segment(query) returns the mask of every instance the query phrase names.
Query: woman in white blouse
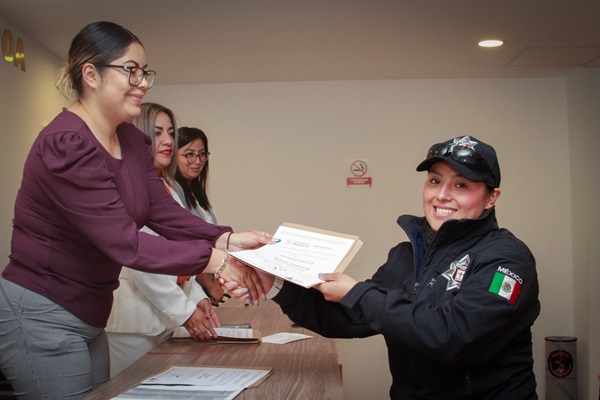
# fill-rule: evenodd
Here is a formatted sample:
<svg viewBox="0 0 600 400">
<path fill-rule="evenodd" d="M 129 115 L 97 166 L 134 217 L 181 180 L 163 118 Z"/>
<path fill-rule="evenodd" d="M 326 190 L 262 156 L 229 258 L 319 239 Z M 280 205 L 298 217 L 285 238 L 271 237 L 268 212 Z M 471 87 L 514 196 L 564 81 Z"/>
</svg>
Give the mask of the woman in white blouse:
<svg viewBox="0 0 600 400">
<path fill-rule="evenodd" d="M 180 127 L 177 132 L 177 154 L 175 162 L 177 167 L 173 186 L 179 198 L 183 201 L 185 208 L 205 221 L 213 224 L 217 224 L 207 193 L 207 185 L 209 169 L 209 159 L 210 155 L 207 136 L 202 130 L 194 127 Z M 211 279 L 210 274 L 199 274 L 196 278 L 210 298 L 214 306 L 223 299 L 224 291 L 220 284 Z"/>
<path fill-rule="evenodd" d="M 154 347 L 170 338 L 177 327 L 184 326 L 195 340 L 209 341 L 212 335 L 216 335 L 213 328 L 221 325 L 210 300 L 196 280 L 192 277 L 181 277 L 146 273 L 124 267 L 119 277 L 120 286 L 114 293 L 114 305 L 106 328 L 110 349 L 110 373 L 112 377 L 141 357 Z M 152 103 L 144 103 L 141 107 L 141 115 L 132 122 L 152 138 L 155 168 L 165 183 L 165 187 L 182 206 L 184 206 L 173 188 L 175 172 L 177 168 L 176 161 L 173 156 L 176 152 L 176 123 L 173 111 L 161 105 Z M 145 226 L 142 231 L 153 233 Z M 207 222 L 214 223 L 214 219 Z"/>
</svg>

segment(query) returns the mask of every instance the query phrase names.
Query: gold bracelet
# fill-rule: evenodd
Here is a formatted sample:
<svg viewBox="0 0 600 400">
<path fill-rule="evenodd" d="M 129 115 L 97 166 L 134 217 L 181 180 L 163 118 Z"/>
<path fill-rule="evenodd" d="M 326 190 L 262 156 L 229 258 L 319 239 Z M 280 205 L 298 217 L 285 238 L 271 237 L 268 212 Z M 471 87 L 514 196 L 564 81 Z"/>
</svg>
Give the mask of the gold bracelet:
<svg viewBox="0 0 600 400">
<path fill-rule="evenodd" d="M 225 256 L 221 263 L 217 269 L 214 274 L 214 278 L 215 280 L 219 278 L 220 275 L 227 265 L 228 260 L 229 256 L 229 253 L 226 249 L 225 251 Z"/>
</svg>

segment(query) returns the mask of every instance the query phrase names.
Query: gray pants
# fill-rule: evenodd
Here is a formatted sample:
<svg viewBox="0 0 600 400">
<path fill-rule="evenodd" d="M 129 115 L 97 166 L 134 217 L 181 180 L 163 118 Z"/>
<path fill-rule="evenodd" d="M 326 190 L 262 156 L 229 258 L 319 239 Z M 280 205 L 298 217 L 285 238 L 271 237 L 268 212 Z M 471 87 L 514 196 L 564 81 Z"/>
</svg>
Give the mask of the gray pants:
<svg viewBox="0 0 600 400">
<path fill-rule="evenodd" d="M 13 387 L 15 395 L 20 399 L 81 399 L 91 390 L 109 379 L 108 343 L 104 329 L 92 327 L 47 298 L 4 279 L 0 277 L 0 368 Z"/>
</svg>

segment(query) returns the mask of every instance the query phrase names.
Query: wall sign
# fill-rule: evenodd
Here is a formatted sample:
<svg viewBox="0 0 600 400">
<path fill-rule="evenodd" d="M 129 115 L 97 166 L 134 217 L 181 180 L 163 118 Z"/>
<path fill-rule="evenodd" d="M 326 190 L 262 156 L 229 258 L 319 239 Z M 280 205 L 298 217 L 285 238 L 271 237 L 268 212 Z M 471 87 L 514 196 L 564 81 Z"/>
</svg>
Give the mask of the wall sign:
<svg viewBox="0 0 600 400">
<path fill-rule="evenodd" d="M 7 29 L 1 30 L 0 28 L 0 37 L 1 41 L 2 55 L 5 61 L 9 63 L 13 63 L 16 68 L 20 67 L 22 71 L 26 71 L 24 43 L 20 37 L 16 39 L 11 31 Z"/>
<path fill-rule="evenodd" d="M 368 175 L 369 171 L 368 164 L 365 160 L 354 160 L 350 162 L 349 170 L 350 174 L 346 177 L 346 183 L 347 187 L 372 187 L 372 177 Z"/>
</svg>

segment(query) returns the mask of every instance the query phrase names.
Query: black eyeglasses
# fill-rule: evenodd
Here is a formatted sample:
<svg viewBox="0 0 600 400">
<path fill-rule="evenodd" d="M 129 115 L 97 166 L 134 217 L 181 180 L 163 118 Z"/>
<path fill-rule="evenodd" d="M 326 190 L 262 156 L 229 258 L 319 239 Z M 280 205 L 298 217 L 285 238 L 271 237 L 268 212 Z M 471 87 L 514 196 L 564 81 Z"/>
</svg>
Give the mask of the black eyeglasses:
<svg viewBox="0 0 600 400">
<path fill-rule="evenodd" d="M 458 144 L 450 144 L 438 143 L 431 146 L 427 154 L 427 158 L 438 156 L 450 156 L 455 160 L 463 164 L 476 167 L 484 170 L 491 171 L 491 169 L 485 158 L 473 148 L 469 146 Z"/>
<path fill-rule="evenodd" d="M 97 67 L 103 67 L 118 68 L 122 69 L 128 73 L 128 78 L 130 86 L 139 86 L 142 82 L 145 76 L 149 89 L 153 86 L 156 76 L 156 72 L 152 70 L 147 71 L 139 67 L 126 65 L 118 65 L 106 64 L 104 65 L 94 65 Z"/>
<path fill-rule="evenodd" d="M 184 157 L 185 157 L 188 163 L 191 164 L 195 163 L 197 159 L 199 159 L 204 162 L 206 162 L 210 156 L 210 152 L 203 151 L 205 152 L 203 152 L 198 153 L 190 152 L 182 154 L 180 155 Z"/>
</svg>

